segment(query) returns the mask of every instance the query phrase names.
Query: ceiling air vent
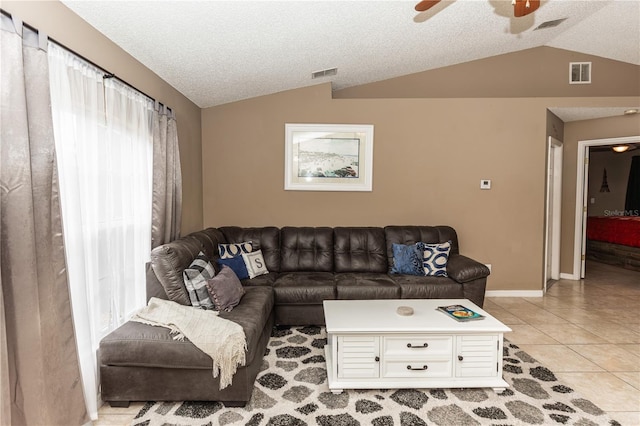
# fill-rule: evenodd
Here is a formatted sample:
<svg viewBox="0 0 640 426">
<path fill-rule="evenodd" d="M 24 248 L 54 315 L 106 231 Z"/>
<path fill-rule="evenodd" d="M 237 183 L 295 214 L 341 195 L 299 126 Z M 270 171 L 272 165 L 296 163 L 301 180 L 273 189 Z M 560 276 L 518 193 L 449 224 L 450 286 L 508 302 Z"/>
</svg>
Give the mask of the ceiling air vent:
<svg viewBox="0 0 640 426">
<path fill-rule="evenodd" d="M 568 18 L 564 18 L 560 19 L 552 20 L 544 22 L 535 28 L 534 30 L 545 29 L 555 27 L 559 25 Z"/>
<path fill-rule="evenodd" d="M 320 70 L 322 71 L 317 71 L 312 73 L 312 79 L 320 78 L 330 76 L 336 75 L 337 73 L 337 68 L 329 68 L 331 69 Z"/>
<path fill-rule="evenodd" d="M 569 84 L 591 84 L 591 62 L 571 62 L 569 68 Z"/>
</svg>

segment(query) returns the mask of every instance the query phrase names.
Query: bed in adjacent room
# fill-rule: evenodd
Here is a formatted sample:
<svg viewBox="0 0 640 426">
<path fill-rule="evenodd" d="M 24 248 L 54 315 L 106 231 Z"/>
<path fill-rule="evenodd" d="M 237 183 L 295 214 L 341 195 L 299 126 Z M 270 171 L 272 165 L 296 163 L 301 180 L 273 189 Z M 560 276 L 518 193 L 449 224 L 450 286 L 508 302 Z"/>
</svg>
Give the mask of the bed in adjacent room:
<svg viewBox="0 0 640 426">
<path fill-rule="evenodd" d="M 587 218 L 587 247 L 586 252 L 587 258 L 606 263 L 621 266 L 625 268 L 640 271 L 640 216 L 593 216 Z"/>
</svg>

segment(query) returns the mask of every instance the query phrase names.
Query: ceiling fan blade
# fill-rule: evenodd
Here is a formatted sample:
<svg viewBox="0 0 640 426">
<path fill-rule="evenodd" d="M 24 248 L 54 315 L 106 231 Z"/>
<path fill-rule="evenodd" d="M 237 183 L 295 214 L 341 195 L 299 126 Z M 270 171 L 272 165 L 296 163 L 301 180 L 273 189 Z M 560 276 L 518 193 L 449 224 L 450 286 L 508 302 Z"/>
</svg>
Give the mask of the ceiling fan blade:
<svg viewBox="0 0 640 426">
<path fill-rule="evenodd" d="M 539 8 L 540 4 L 540 0 L 515 0 L 514 7 L 514 17 L 522 17 L 527 15 L 533 12 Z"/>
<path fill-rule="evenodd" d="M 424 1 L 420 1 L 415 7 L 415 11 L 422 12 L 426 11 L 441 1 L 442 0 L 422 0 Z"/>
</svg>

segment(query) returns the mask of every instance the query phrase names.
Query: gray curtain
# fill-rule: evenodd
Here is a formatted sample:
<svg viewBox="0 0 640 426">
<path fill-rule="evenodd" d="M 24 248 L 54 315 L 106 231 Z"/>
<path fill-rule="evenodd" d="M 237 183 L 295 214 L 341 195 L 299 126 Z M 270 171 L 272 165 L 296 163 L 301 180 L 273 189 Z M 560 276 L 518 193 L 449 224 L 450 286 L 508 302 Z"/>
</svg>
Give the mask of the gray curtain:
<svg viewBox="0 0 640 426">
<path fill-rule="evenodd" d="M 82 390 L 66 271 L 50 103 L 46 36 L 22 27 L 21 22 L 1 14 L 1 60 L 0 219 L 1 234 L 0 247 L 1 262 L 0 323 L 0 380 L 1 398 L 0 425 L 81 425 L 89 421 Z"/>
<path fill-rule="evenodd" d="M 158 246 L 177 239 L 180 235 L 182 200 L 182 184 L 176 120 L 173 112 L 162 105 L 156 103 L 156 110 L 154 114 L 153 133 L 153 187 L 152 210 L 152 249 Z"/>
</svg>

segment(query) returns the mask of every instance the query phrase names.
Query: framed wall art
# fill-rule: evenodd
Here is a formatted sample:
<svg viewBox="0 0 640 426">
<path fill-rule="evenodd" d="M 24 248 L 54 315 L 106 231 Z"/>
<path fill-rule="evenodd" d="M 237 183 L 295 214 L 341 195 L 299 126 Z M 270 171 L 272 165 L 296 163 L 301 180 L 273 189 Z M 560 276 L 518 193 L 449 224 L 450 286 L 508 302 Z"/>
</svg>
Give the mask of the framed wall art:
<svg viewBox="0 0 640 426">
<path fill-rule="evenodd" d="M 285 124 L 285 190 L 326 191 L 372 191 L 373 163 L 373 125 L 315 124 Z"/>
</svg>

